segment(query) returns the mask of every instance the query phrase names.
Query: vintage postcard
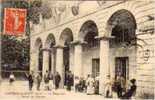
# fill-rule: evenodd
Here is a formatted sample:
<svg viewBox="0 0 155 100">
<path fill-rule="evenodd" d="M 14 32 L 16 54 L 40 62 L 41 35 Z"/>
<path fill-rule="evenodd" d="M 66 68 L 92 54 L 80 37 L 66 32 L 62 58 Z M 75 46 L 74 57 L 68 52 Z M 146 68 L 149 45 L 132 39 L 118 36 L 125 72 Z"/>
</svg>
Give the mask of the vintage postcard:
<svg viewBox="0 0 155 100">
<path fill-rule="evenodd" d="M 0 30 L 0 85 L 0 100 L 103 100 L 110 99 L 114 100 L 119 99 L 154 99 L 155 89 L 155 29 L 154 25 L 155 19 L 155 0 L 1 0 L 0 3 Z"/>
</svg>

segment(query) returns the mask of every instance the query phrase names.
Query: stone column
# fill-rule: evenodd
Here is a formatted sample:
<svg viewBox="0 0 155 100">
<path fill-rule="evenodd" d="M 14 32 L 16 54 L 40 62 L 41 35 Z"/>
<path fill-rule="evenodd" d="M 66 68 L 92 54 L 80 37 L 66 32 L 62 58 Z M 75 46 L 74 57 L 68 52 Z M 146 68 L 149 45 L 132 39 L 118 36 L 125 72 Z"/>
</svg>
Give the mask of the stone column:
<svg viewBox="0 0 155 100">
<path fill-rule="evenodd" d="M 74 51 L 75 49 L 74 54 L 74 77 L 78 77 L 76 76 L 80 77 L 78 78 L 82 77 L 83 73 L 82 72 L 82 43 L 78 42 L 74 44 Z"/>
<path fill-rule="evenodd" d="M 49 51 L 45 50 L 43 52 L 43 76 L 46 72 L 46 70 L 49 70 Z"/>
<path fill-rule="evenodd" d="M 34 52 L 31 52 L 30 57 L 30 71 L 34 70 L 35 62 L 36 64 L 35 59 L 36 57 L 34 56 L 36 56 Z"/>
<path fill-rule="evenodd" d="M 51 72 L 53 75 L 54 70 L 53 72 L 54 62 L 54 57 L 53 52 L 49 52 L 51 53 Z"/>
<path fill-rule="evenodd" d="M 70 46 L 69 59 L 69 65 L 70 69 L 69 69 L 73 74 L 74 70 L 74 50 L 73 46 Z"/>
<path fill-rule="evenodd" d="M 107 75 L 109 75 L 109 39 L 106 37 L 102 37 L 100 41 L 100 69 L 99 84 L 99 93 L 101 94 L 105 93 L 104 92 L 106 81 Z"/>
<path fill-rule="evenodd" d="M 30 71 L 38 72 L 36 71 L 38 71 L 38 59 L 39 55 L 38 51 L 33 52 L 31 53 L 31 57 L 30 60 L 31 58 L 30 63 Z"/>
<path fill-rule="evenodd" d="M 59 73 L 61 77 L 60 88 L 63 88 L 64 84 L 64 71 L 63 58 L 63 47 L 61 46 L 56 46 L 56 72 L 58 72 Z"/>
</svg>

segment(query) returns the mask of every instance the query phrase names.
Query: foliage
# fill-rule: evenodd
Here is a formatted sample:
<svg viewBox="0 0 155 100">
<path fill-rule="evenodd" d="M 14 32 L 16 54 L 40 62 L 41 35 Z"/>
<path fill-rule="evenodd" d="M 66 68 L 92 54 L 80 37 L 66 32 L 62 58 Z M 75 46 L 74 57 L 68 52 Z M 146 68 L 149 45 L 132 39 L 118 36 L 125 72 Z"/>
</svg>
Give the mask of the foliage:
<svg viewBox="0 0 155 100">
<path fill-rule="evenodd" d="M 32 24 L 39 24 L 40 13 L 41 15 L 42 13 L 43 18 L 45 18 L 47 19 L 51 17 L 51 13 L 49 13 L 51 9 L 47 5 L 43 5 L 41 1 L 41 0 L 7 0 L 3 0 L 2 3 L 2 11 L 1 18 L 3 19 L 4 17 L 4 8 L 8 8 L 6 7 L 13 8 L 22 8 L 27 9 L 27 16 L 26 33 L 26 38 L 24 39 L 18 39 L 18 37 L 12 36 L 2 35 L 2 66 L 7 65 L 5 64 L 16 67 L 26 66 L 26 70 L 29 65 L 29 58 L 30 40 L 30 21 L 34 23 Z M 1 28 L 2 30 L 0 31 L 3 31 L 3 21 L 1 23 Z"/>
<path fill-rule="evenodd" d="M 1 45 L 2 49 L 2 52 L 1 50 L 2 54 L 1 53 L 2 61 L 2 65 L 12 65 L 12 67 L 28 67 L 29 61 L 28 62 L 29 56 L 29 39 L 25 39 L 21 40 L 22 41 L 16 39 L 16 37 L 12 36 L 4 35 L 3 34 L 1 38 L 2 42 L 1 40 L 2 46 Z M 29 68 L 24 68 L 27 69 Z"/>
<path fill-rule="evenodd" d="M 27 21 L 31 21 L 35 24 L 38 24 L 39 22 L 39 16 L 40 18 L 39 14 L 40 14 L 44 17 L 43 18 L 47 19 L 51 17 L 52 16 L 50 12 L 51 12 L 51 8 L 46 4 L 46 6 L 44 3 L 44 6 L 41 0 L 4 0 L 2 3 L 2 9 L 3 7 L 2 12 L 2 16 L 1 16 L 3 20 L 4 15 L 3 17 L 4 12 L 4 8 L 7 7 L 18 8 L 22 8 L 27 9 Z"/>
</svg>

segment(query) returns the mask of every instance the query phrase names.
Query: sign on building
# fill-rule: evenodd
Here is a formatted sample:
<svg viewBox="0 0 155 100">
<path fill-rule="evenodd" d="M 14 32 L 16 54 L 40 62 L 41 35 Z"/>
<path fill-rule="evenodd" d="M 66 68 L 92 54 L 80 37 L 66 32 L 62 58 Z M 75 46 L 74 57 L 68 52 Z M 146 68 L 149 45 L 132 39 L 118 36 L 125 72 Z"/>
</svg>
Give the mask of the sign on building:
<svg viewBox="0 0 155 100">
<path fill-rule="evenodd" d="M 26 26 L 26 17 L 27 11 L 26 9 L 12 8 L 5 8 L 4 15 L 4 30 L 3 34 L 10 35 L 18 36 L 22 36 L 25 32 Z"/>
</svg>

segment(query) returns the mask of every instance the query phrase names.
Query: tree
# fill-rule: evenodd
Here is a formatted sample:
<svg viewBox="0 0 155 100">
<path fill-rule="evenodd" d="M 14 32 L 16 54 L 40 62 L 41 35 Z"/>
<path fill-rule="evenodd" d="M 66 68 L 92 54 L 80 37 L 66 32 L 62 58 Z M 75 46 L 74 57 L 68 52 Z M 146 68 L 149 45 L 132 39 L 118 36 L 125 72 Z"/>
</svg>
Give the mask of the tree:
<svg viewBox="0 0 155 100">
<path fill-rule="evenodd" d="M 1 37 L 2 48 L 1 52 L 2 66 L 2 70 L 5 69 L 5 65 L 11 65 L 6 68 L 11 69 L 11 67 L 16 67 L 18 69 L 28 70 L 29 68 L 29 58 L 30 51 L 29 53 L 30 47 L 30 21 L 34 23 L 32 24 L 38 24 L 39 22 L 39 15 L 42 14 L 43 18 L 47 18 L 46 19 L 51 17 L 50 13 L 46 13 L 44 12 L 49 12 L 50 8 L 46 6 L 42 6 L 42 4 L 41 0 L 34 0 L 29 2 L 26 0 L 2 0 L 2 6 L 1 17 L 3 20 L 4 16 L 4 8 L 8 7 L 13 8 L 22 8 L 27 9 L 27 17 L 26 34 L 26 38 L 22 39 L 17 38 L 19 37 L 5 35 L 1 35 L 2 39 Z M 1 33 L 3 30 L 3 21 L 1 21 Z"/>
<path fill-rule="evenodd" d="M 12 65 L 9 67 L 16 67 L 20 69 L 29 69 L 27 67 L 29 66 L 27 65 L 28 66 L 23 66 L 23 64 L 27 64 L 30 62 L 26 59 L 29 59 L 29 41 L 28 39 L 24 39 L 20 41 L 13 36 L 4 35 L 3 34 L 1 38 L 2 38 L 1 44 L 2 42 L 2 49 L 1 53 L 2 51 L 1 57 L 2 55 L 2 65 Z M 24 67 L 26 68 L 22 68 L 22 66 Z"/>
</svg>

